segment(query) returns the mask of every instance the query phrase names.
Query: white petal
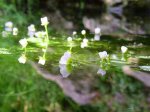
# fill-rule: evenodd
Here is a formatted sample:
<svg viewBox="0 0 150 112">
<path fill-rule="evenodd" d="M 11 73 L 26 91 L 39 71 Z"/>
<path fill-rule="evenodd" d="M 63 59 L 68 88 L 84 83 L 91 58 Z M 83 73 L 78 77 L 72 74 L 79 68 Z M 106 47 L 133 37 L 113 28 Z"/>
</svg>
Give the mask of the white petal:
<svg viewBox="0 0 150 112">
<path fill-rule="evenodd" d="M 121 46 L 121 50 L 123 54 L 124 53 L 127 52 L 128 48 L 124 46 Z"/>
<path fill-rule="evenodd" d="M 95 34 L 100 34 L 101 30 L 101 29 L 97 27 L 96 29 L 95 27 Z"/>
<path fill-rule="evenodd" d="M 60 67 L 60 71 L 61 75 L 65 78 L 69 76 L 70 74 L 68 70 L 67 71 L 67 66 L 64 64 L 60 64 L 59 67 Z"/>
<path fill-rule="evenodd" d="M 19 42 L 24 49 L 26 47 L 28 43 L 26 38 L 23 39 L 22 38 Z"/>
<path fill-rule="evenodd" d="M 86 33 L 85 29 L 84 31 L 83 29 L 81 32 L 82 35 L 85 35 Z"/>
<path fill-rule="evenodd" d="M 63 56 L 61 58 L 59 62 L 59 64 L 67 64 L 67 63 L 69 59 L 70 57 L 71 59 L 71 53 L 67 51 L 68 52 L 65 52 Z"/>
<path fill-rule="evenodd" d="M 38 62 L 39 64 L 44 65 L 45 63 L 45 59 L 42 57 L 41 56 Z"/>
<path fill-rule="evenodd" d="M 97 72 L 97 74 L 101 74 L 103 77 L 106 73 L 106 71 L 100 68 L 99 69 Z"/>
<path fill-rule="evenodd" d="M 48 25 L 49 21 L 48 23 L 48 18 L 47 17 L 43 17 L 42 19 L 41 17 L 41 25 L 44 25 L 42 26 L 47 25 Z"/>
</svg>

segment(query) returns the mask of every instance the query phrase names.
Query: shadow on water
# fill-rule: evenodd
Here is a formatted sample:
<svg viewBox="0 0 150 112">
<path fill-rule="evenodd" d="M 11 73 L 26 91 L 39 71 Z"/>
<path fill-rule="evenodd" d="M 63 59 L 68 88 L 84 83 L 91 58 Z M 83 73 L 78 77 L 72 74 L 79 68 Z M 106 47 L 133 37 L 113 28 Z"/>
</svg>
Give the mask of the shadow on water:
<svg viewBox="0 0 150 112">
<path fill-rule="evenodd" d="M 64 0 L 62 1 L 58 0 L 58 5 L 56 5 L 56 9 L 53 13 L 49 13 L 50 18 L 53 25 L 52 26 L 60 31 L 61 31 L 60 27 L 67 31 L 79 30 L 79 31 L 85 27 L 87 29 L 91 32 L 94 32 L 94 28 L 98 26 L 100 26 L 103 34 L 113 34 L 122 35 L 130 33 L 131 34 L 149 34 L 150 19 L 150 14 L 149 1 L 144 1 L 144 3 L 141 1 L 128 1 L 127 3 L 123 3 L 126 1 L 119 2 L 119 3 L 115 1 L 111 3 L 107 3 L 105 0 L 103 1 L 94 1 L 89 0 L 85 2 L 83 1 L 72 1 Z M 56 18 L 59 18 L 59 21 L 56 20 Z"/>
</svg>

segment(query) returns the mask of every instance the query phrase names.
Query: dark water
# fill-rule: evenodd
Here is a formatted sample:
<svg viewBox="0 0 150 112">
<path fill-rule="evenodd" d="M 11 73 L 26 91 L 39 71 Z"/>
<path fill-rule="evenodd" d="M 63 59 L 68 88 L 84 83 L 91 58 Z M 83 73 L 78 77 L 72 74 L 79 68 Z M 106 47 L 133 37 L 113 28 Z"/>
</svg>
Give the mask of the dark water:
<svg viewBox="0 0 150 112">
<path fill-rule="evenodd" d="M 128 1 L 127 3 L 124 1 L 121 2 L 111 1 L 113 3 L 108 3 L 104 1 L 91 1 L 89 0 L 85 2 L 83 1 L 67 1 L 63 0 L 58 2 L 57 9 L 54 14 L 51 15 L 51 12 L 50 14 L 51 22 L 52 26 L 60 31 L 63 29 L 66 31 L 71 31 L 75 30 L 79 31 L 83 29 L 86 29 L 90 31 L 88 32 L 94 32 L 94 28 L 98 26 L 101 27 L 102 33 L 105 34 L 110 35 L 114 34 L 118 35 L 131 34 L 148 34 L 150 33 L 149 29 L 150 25 L 150 10 L 149 1 L 139 1 L 141 0 L 135 1 Z M 58 22 L 56 18 L 60 18 Z"/>
</svg>

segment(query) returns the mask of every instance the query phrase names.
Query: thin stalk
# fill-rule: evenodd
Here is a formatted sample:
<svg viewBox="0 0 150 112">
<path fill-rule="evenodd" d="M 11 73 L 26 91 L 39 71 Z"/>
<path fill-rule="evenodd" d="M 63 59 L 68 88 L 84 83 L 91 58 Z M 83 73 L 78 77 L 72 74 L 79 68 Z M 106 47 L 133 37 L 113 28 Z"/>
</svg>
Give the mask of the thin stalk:
<svg viewBox="0 0 150 112">
<path fill-rule="evenodd" d="M 47 48 L 48 50 L 49 39 L 48 32 L 47 25 L 43 26 L 45 27 L 46 35 L 45 40 L 47 44 L 46 43 L 46 47 L 45 51 L 46 50 L 45 52 L 44 50 L 43 58 L 45 59 L 46 55 Z"/>
</svg>

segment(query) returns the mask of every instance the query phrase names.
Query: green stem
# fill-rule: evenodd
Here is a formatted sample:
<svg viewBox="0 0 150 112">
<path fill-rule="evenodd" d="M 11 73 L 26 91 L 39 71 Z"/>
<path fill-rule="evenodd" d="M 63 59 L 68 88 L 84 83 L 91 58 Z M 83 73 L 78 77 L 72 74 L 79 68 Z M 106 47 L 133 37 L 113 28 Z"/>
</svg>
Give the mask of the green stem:
<svg viewBox="0 0 150 112">
<path fill-rule="evenodd" d="M 70 53 L 72 50 L 72 45 L 70 48 Z"/>
<path fill-rule="evenodd" d="M 46 52 L 48 48 L 49 40 L 48 32 L 47 25 L 43 26 L 45 27 L 46 35 L 45 40 L 47 44 L 46 45 L 46 50 L 43 55 L 44 60 L 46 56 Z"/>
<path fill-rule="evenodd" d="M 24 54 L 26 55 L 27 50 L 25 46 L 24 51 L 25 53 Z"/>
</svg>

